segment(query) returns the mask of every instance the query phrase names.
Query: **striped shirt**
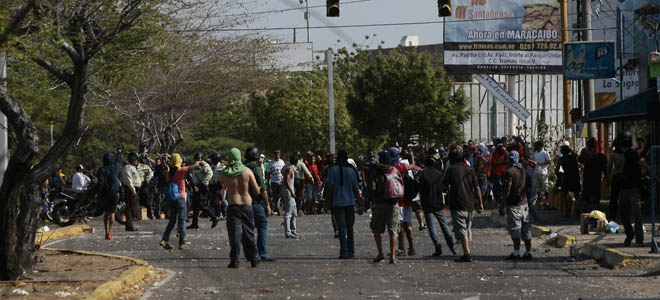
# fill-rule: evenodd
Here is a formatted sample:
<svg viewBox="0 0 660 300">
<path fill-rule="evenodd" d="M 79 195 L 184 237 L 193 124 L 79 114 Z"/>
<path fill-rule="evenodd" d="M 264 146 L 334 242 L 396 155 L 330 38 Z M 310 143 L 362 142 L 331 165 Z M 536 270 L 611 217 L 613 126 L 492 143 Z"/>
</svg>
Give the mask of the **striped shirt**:
<svg viewBox="0 0 660 300">
<path fill-rule="evenodd" d="M 279 158 L 279 160 L 271 162 L 268 167 L 268 172 L 270 175 L 271 181 L 272 183 L 281 184 L 282 182 L 282 175 L 281 171 L 285 164 L 283 160 Z"/>
</svg>

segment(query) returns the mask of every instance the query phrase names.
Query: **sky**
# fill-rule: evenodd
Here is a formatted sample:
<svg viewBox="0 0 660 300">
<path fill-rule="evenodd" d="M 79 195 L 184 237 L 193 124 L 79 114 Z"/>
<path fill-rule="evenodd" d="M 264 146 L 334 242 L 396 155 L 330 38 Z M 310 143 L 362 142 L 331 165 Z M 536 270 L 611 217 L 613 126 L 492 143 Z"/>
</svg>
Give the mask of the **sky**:
<svg viewBox="0 0 660 300">
<path fill-rule="evenodd" d="M 395 23 L 416 22 L 439 22 L 443 20 L 438 16 L 437 1 L 431 0 L 360 0 L 365 2 L 349 3 L 357 0 L 340 0 L 340 18 L 326 18 L 325 0 L 308 0 L 310 6 L 317 6 L 322 5 L 323 7 L 310 8 L 310 27 L 322 26 Z M 350 48 L 353 43 L 363 44 L 375 49 L 382 40 L 385 48 L 396 47 L 404 35 L 417 35 L 420 39 L 420 45 L 437 44 L 442 42 L 442 23 L 434 24 L 398 26 L 388 26 L 330 29 L 310 29 L 310 37 L 314 50 L 324 50 L 330 47 L 335 48 L 345 47 Z M 255 22 L 243 27 L 256 28 L 284 28 L 303 27 L 296 31 L 298 43 L 307 41 L 304 16 L 305 9 L 298 10 L 255 15 Z M 253 5 L 247 8 L 247 12 L 257 12 L 304 7 L 298 0 L 260 0 L 258 5 Z M 293 29 L 268 31 L 271 36 L 282 42 L 293 42 Z M 370 36 L 370 40 L 365 40 L 366 35 Z"/>
</svg>

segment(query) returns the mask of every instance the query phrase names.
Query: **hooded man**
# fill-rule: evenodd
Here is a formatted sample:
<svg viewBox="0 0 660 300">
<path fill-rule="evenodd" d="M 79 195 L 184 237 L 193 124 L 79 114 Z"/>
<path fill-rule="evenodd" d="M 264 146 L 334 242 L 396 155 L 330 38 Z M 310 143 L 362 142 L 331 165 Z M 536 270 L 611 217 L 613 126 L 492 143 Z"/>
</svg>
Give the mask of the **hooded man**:
<svg viewBox="0 0 660 300">
<path fill-rule="evenodd" d="M 187 194 L 186 189 L 186 175 L 193 170 L 199 168 L 199 162 L 197 162 L 191 166 L 182 166 L 183 160 L 181 156 L 177 153 L 173 153 L 166 175 L 165 179 L 168 183 L 172 181 L 176 184 L 179 193 L 177 201 L 170 201 L 167 206 L 169 210 L 169 221 L 167 225 L 160 244 L 165 249 L 172 249 L 169 243 L 169 236 L 175 225 L 178 225 L 179 241 L 179 249 L 184 250 L 189 249 L 186 243 L 186 229 L 185 224 L 187 216 L 187 209 L 186 198 Z"/>
<path fill-rule="evenodd" d="M 254 214 L 251 194 L 259 194 L 261 191 L 253 172 L 242 163 L 240 150 L 233 148 L 230 151 L 230 163 L 222 170 L 220 179 L 227 190 L 228 205 L 227 212 L 227 228 L 231 249 L 229 254 L 230 258 L 229 268 L 239 268 L 240 245 L 242 241 L 246 258 L 250 261 L 252 267 L 257 267 L 259 262 L 256 257 L 257 251 L 257 246 L 255 240 L 255 235 Z"/>
<path fill-rule="evenodd" d="M 527 180 L 527 174 L 525 168 L 519 163 L 520 157 L 517 151 L 513 150 L 509 152 L 509 166 L 503 178 L 505 186 L 503 199 L 501 202 L 499 213 L 503 216 L 506 209 L 508 229 L 514 246 L 514 251 L 507 259 L 511 260 L 522 259 L 532 260 L 531 247 L 531 239 L 532 237 L 530 227 L 529 209 L 526 190 Z M 526 250 L 525 254 L 521 258 L 520 253 L 520 247 L 521 239 L 524 241 Z"/>
<path fill-rule="evenodd" d="M 104 212 L 104 219 L 105 239 L 112 240 L 112 228 L 114 220 L 114 217 L 119 199 L 119 194 L 121 186 L 118 176 L 121 170 L 121 161 L 122 151 L 118 149 L 116 156 L 111 152 L 105 153 L 103 160 L 104 166 L 99 169 L 96 174 L 99 188 L 98 197 L 99 208 Z"/>
<path fill-rule="evenodd" d="M 582 202 L 581 212 L 589 212 L 594 209 L 598 210 L 600 205 L 600 200 L 601 182 L 607 171 L 606 159 L 599 146 L 598 140 L 592 137 L 587 142 L 587 148 L 583 149 L 577 161 L 583 165 L 583 186 L 581 203 Z"/>
</svg>

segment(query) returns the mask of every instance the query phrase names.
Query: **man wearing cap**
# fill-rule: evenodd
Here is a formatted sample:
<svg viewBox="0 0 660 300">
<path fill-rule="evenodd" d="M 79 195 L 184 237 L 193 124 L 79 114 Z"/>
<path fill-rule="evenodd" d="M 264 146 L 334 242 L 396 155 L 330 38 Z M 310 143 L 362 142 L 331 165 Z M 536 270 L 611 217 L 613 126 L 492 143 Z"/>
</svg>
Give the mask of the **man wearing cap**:
<svg viewBox="0 0 660 300">
<path fill-rule="evenodd" d="M 279 214 L 280 212 L 280 201 L 282 190 L 282 169 L 285 165 L 285 162 L 281 158 L 281 154 L 280 150 L 275 150 L 273 159 L 268 166 L 266 173 L 266 178 L 270 180 L 271 184 L 271 190 L 269 194 L 271 197 L 271 206 L 274 211 Z"/>
<path fill-rule="evenodd" d="M 252 267 L 257 267 L 259 261 L 257 258 L 257 247 L 255 239 L 254 210 L 253 212 L 252 199 L 251 195 L 260 194 L 261 190 L 252 171 L 242 163 L 240 150 L 233 148 L 230 151 L 230 162 L 221 172 L 221 180 L 227 191 L 228 204 L 227 215 L 227 228 L 231 250 L 230 251 L 230 261 L 229 268 L 239 268 L 240 247 L 242 242 L 247 260 L 251 262 Z"/>
<path fill-rule="evenodd" d="M 72 180 L 72 189 L 79 191 L 80 191 L 84 190 L 91 180 L 90 179 L 85 173 L 84 175 L 84 168 L 81 164 L 76 167 L 76 173 L 73 175 Z"/>
<path fill-rule="evenodd" d="M 442 183 L 445 187 L 449 187 L 448 195 L 451 212 L 454 233 L 457 240 L 461 241 L 464 254 L 461 258 L 455 260 L 455 262 L 472 262 L 470 247 L 471 239 L 471 228 L 474 209 L 475 211 L 475 195 L 479 200 L 479 210 L 483 212 L 483 204 L 481 194 L 476 175 L 472 169 L 467 164 L 464 159 L 464 155 L 461 150 L 457 150 L 451 154 L 451 165 L 448 169 Z"/>
<path fill-rule="evenodd" d="M 514 251 L 507 259 L 511 260 L 522 259 L 532 260 L 531 247 L 531 239 L 532 237 L 530 228 L 529 209 L 526 190 L 527 180 L 526 171 L 520 163 L 520 157 L 517 151 L 513 150 L 509 152 L 509 166 L 503 178 L 505 185 L 504 196 L 500 204 L 499 212 L 502 217 L 506 210 L 508 229 L 513 243 Z M 520 251 L 521 238 L 524 241 L 526 252 L 521 258 Z"/>
</svg>

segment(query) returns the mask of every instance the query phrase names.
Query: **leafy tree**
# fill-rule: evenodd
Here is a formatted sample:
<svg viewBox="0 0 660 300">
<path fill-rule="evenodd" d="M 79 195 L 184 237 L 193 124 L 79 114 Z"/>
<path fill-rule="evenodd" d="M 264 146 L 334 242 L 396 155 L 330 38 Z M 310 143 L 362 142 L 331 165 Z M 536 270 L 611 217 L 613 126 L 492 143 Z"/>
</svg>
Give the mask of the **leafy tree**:
<svg viewBox="0 0 660 300">
<path fill-rule="evenodd" d="M 371 139 L 380 139 L 385 136 L 389 144 L 407 145 L 413 136 L 418 136 L 421 143 L 430 143 L 445 144 L 462 140 L 460 125 L 468 118 L 470 111 L 468 107 L 469 101 L 462 90 L 452 92 L 453 82 L 441 69 L 433 67 L 429 56 L 400 48 L 385 54 L 379 52 L 368 59 L 361 58 L 358 52 L 358 60 L 367 66 L 353 66 L 354 74 L 352 89 L 348 95 L 348 107 L 355 120 L 356 125 L 362 135 Z"/>
<path fill-rule="evenodd" d="M 265 151 L 279 149 L 286 153 L 290 153 L 294 150 L 304 151 L 310 149 L 314 150 L 329 149 L 328 99 L 327 82 L 325 75 L 320 72 L 310 72 L 306 73 L 295 73 L 281 79 L 277 83 L 276 87 L 268 91 L 264 95 L 254 94 L 250 97 L 251 111 L 256 124 L 254 139 L 258 146 Z M 335 133 L 338 148 L 347 148 L 359 152 L 356 136 L 357 132 L 352 126 L 351 117 L 346 108 L 345 101 L 346 90 L 341 80 L 335 80 Z"/>
<path fill-rule="evenodd" d="M 0 280 L 17 279 L 33 265 L 34 242 L 41 186 L 45 179 L 56 170 L 61 159 L 69 153 L 84 131 L 85 108 L 90 90 L 94 88 L 93 74 L 98 74 L 104 66 L 94 64 L 95 58 L 107 56 L 106 49 L 133 49 L 133 44 L 113 45 L 120 42 L 124 32 L 130 32 L 135 25 L 138 31 L 145 24 L 141 22 L 145 15 L 158 15 L 159 8 L 167 8 L 172 2 L 149 0 L 104 1 L 24 1 L 11 0 L 0 3 L 0 47 L 12 56 L 37 63 L 48 75 L 50 81 L 58 83 L 55 88 L 67 94 L 66 111 L 61 132 L 52 147 L 48 147 L 45 154 L 40 155 L 39 132 L 32 118 L 22 105 L 22 101 L 14 97 L 6 87 L 0 85 L 0 109 L 7 117 L 11 132 L 16 141 L 0 190 L 0 270 Z"/>
</svg>

